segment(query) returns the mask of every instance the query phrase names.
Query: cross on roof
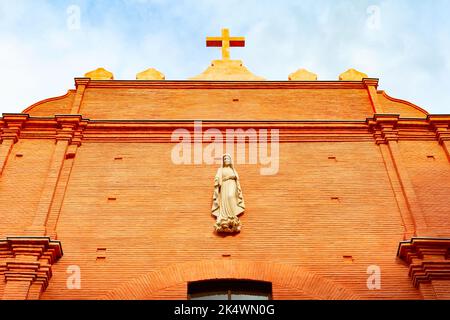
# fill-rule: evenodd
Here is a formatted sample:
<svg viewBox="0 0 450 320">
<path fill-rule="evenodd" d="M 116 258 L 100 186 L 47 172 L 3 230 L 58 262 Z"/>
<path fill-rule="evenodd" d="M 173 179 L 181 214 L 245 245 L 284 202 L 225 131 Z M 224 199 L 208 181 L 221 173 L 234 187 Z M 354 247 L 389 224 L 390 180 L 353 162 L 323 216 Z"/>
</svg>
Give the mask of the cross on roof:
<svg viewBox="0 0 450 320">
<path fill-rule="evenodd" d="M 245 37 L 230 37 L 229 29 L 224 28 L 226 29 L 222 29 L 222 36 L 220 37 L 207 37 L 206 42 L 206 46 L 209 47 L 222 47 L 222 59 L 224 60 L 228 60 L 230 59 L 230 55 L 229 48 L 232 47 L 244 47 L 245 45 Z"/>
</svg>

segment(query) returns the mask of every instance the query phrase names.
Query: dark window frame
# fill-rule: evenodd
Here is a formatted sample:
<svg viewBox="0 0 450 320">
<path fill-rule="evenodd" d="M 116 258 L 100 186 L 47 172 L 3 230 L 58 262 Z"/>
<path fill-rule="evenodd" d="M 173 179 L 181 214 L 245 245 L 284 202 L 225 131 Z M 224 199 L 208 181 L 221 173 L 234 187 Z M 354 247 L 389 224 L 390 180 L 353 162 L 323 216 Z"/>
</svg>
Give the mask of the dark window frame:
<svg viewBox="0 0 450 320">
<path fill-rule="evenodd" d="M 204 280 L 192 282 L 188 282 L 188 300 L 204 297 L 206 301 L 208 295 L 227 295 L 227 300 L 232 300 L 232 295 L 252 295 L 261 297 L 265 297 L 269 300 L 273 300 L 272 287 L 272 282 L 251 280 L 241 279 L 243 280 L 235 279 L 214 279 L 212 280 Z"/>
</svg>

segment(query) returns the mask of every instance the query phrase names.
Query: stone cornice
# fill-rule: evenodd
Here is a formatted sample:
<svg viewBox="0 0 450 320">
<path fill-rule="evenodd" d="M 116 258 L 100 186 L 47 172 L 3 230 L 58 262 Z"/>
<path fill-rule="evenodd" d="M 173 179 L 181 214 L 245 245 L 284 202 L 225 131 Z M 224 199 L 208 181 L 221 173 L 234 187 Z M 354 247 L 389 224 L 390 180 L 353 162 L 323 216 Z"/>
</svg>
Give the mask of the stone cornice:
<svg viewBox="0 0 450 320">
<path fill-rule="evenodd" d="M 30 118 L 28 114 L 12 114 L 4 113 L 3 116 L 2 121 L 1 140 L 12 140 L 14 143 L 18 141 L 21 131 L 25 124 Z"/>
<path fill-rule="evenodd" d="M 409 267 L 409 274 L 415 287 L 419 287 L 421 283 L 428 283 L 434 280 L 450 280 L 450 238 L 433 238 L 417 237 L 410 240 L 400 242 L 397 254 L 398 258 L 406 263 Z"/>
<path fill-rule="evenodd" d="M 82 115 L 56 115 L 55 119 L 57 123 L 57 131 L 56 140 L 65 140 L 71 143 L 79 145 L 81 144 L 82 136 L 83 131 L 87 125 L 88 121 L 83 121 Z"/>
<path fill-rule="evenodd" d="M 450 238 L 441 238 L 419 237 L 415 237 L 409 240 L 400 242 L 398 247 L 397 256 L 402 260 L 408 264 L 412 263 L 414 259 L 422 259 L 426 256 L 433 255 L 440 255 L 447 259 L 450 257 Z"/>
<path fill-rule="evenodd" d="M 66 140 L 71 144 L 81 145 L 83 129 L 84 130 L 89 122 L 89 120 L 85 119 L 80 115 L 57 115 L 53 117 L 31 117 L 27 114 L 5 114 L 3 118 L 0 119 L 0 127 L 2 134 L 2 139 L 12 139 L 16 142 L 19 138 L 44 139 Z"/>
<path fill-rule="evenodd" d="M 90 78 L 75 78 L 75 87 L 78 88 L 78 86 L 88 86 L 91 80 Z"/>
<path fill-rule="evenodd" d="M 75 82 L 76 86 L 81 85 L 85 85 L 89 88 L 141 88 L 164 89 L 228 89 L 232 88 L 249 89 L 366 89 L 367 83 L 377 84 L 378 79 L 363 79 L 363 81 L 208 81 L 186 80 L 93 80 L 87 81 L 87 78 L 75 78 Z"/>
<path fill-rule="evenodd" d="M 42 285 L 43 291 L 47 286 L 49 281 L 52 276 L 52 265 L 56 263 L 63 255 L 61 244 L 59 241 L 54 241 L 47 237 L 10 237 L 0 240 L 0 274 L 4 274 L 6 281 L 26 281 L 32 283 L 36 282 Z"/>
<path fill-rule="evenodd" d="M 221 120 L 208 120 L 202 121 L 203 132 L 213 127 L 223 132 L 231 128 L 247 130 L 252 129 L 258 130 L 263 129 L 272 130 L 279 129 L 280 142 L 337 141 L 374 141 L 379 144 L 400 140 L 422 140 L 431 141 L 437 138 L 444 140 L 448 138 L 449 131 L 446 126 L 450 123 L 449 116 L 429 117 L 425 119 L 417 118 L 401 118 L 397 115 L 389 114 L 376 114 L 364 121 L 294 120 L 285 121 L 275 120 L 241 120 L 237 121 Z M 182 128 L 192 132 L 194 128 L 194 120 L 88 120 L 79 115 L 57 115 L 53 117 L 30 117 L 25 114 L 9 115 L 0 120 L 0 129 L 9 136 L 11 123 L 14 127 L 15 137 L 30 139 L 47 139 L 66 140 L 75 145 L 80 145 L 82 141 L 114 142 L 171 142 L 171 136 L 174 130 Z"/>
<path fill-rule="evenodd" d="M 22 255 L 33 256 L 37 259 L 46 259 L 51 265 L 61 258 L 63 254 L 62 247 L 60 241 L 52 240 L 48 237 L 8 237 L 0 241 L 0 245 L 1 249 L 9 252 L 13 256 Z"/>
<path fill-rule="evenodd" d="M 367 119 L 367 123 L 374 135 L 375 141 L 378 144 L 384 144 L 390 141 L 398 141 L 399 137 L 399 131 L 397 128 L 400 117 L 398 114 L 375 114 L 372 119 Z"/>
<path fill-rule="evenodd" d="M 430 115 L 427 117 L 427 121 L 429 122 L 432 129 L 435 130 L 436 136 L 438 140 L 441 144 L 445 141 L 450 141 L 450 115 Z"/>
<path fill-rule="evenodd" d="M 361 81 L 365 84 L 365 86 L 369 87 L 367 86 L 374 86 L 376 90 L 377 87 L 378 89 L 379 79 L 377 78 L 365 78 Z"/>
<path fill-rule="evenodd" d="M 432 124 L 439 124 L 446 125 L 448 128 L 450 125 L 450 114 L 436 114 L 432 115 L 428 115 L 427 117 L 427 120 Z"/>
</svg>

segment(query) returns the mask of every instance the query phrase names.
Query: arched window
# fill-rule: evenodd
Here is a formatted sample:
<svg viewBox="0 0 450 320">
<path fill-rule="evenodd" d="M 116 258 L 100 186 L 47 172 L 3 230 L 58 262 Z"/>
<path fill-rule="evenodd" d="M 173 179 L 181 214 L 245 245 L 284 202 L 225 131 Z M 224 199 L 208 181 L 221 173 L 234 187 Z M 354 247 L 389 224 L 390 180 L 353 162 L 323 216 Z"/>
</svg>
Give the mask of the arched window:
<svg viewBox="0 0 450 320">
<path fill-rule="evenodd" d="M 272 284 L 269 282 L 245 280 L 208 280 L 202 281 L 188 283 L 188 299 L 193 300 L 268 300 L 272 299 Z"/>
</svg>

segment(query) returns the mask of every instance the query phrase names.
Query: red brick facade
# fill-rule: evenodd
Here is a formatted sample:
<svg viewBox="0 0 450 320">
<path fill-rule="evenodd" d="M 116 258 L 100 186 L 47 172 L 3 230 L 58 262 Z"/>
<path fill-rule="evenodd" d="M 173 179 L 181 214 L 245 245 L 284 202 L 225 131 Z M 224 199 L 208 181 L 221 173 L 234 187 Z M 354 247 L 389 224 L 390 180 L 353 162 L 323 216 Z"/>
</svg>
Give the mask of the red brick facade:
<svg viewBox="0 0 450 320">
<path fill-rule="evenodd" d="M 450 115 L 432 115 L 410 103 L 392 98 L 377 89 L 378 80 L 313 82 L 301 81 L 278 82 L 162 81 L 96 81 L 79 77 L 75 88 L 64 96 L 36 103 L 21 114 L 5 114 L 0 120 L 0 204 L 2 208 L 0 230 L 0 297 L 10 299 L 187 299 L 187 282 L 211 279 L 243 279 L 272 282 L 274 299 L 450 299 L 450 162 Z M 279 173 L 268 177 L 260 174 L 261 165 L 237 164 L 247 208 L 241 219 L 243 226 L 241 234 L 225 237 L 213 232 L 214 219 L 210 212 L 216 165 L 175 165 L 171 160 L 171 133 L 179 127 L 194 132 L 194 120 L 203 120 L 203 129 L 216 128 L 224 132 L 230 128 L 278 129 L 280 134 Z M 368 289 L 370 266 L 379 266 L 381 287 Z M 78 286 L 70 286 L 73 270 L 79 270 Z"/>
</svg>

